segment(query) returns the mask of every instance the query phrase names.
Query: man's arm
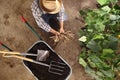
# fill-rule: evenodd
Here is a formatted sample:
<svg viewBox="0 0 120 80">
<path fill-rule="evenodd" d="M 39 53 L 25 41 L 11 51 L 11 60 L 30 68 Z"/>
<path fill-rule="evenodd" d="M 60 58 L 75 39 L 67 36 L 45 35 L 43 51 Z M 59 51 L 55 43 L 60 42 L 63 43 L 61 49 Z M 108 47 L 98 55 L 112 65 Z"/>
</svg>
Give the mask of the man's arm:
<svg viewBox="0 0 120 80">
<path fill-rule="evenodd" d="M 64 26 L 63 28 L 64 24 L 64 21 L 59 21 L 60 25 L 60 33 L 64 33 Z"/>
<path fill-rule="evenodd" d="M 64 33 L 64 22 L 66 19 L 65 10 L 63 5 L 62 3 L 62 7 L 59 13 L 59 17 L 58 18 L 60 26 L 60 33 Z"/>
</svg>

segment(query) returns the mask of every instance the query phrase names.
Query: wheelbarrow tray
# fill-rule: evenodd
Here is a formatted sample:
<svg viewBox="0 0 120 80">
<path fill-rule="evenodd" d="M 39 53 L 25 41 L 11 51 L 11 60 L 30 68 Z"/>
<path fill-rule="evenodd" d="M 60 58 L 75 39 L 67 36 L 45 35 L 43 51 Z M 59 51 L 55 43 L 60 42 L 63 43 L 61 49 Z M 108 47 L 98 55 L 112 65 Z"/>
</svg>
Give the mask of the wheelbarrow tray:
<svg viewBox="0 0 120 80">
<path fill-rule="evenodd" d="M 29 69 L 30 73 L 31 71 L 33 75 L 39 80 L 68 80 L 69 76 L 70 77 L 72 70 L 68 63 L 61 57 L 58 55 L 57 54 L 46 42 L 42 41 L 38 41 L 32 45 L 33 46 L 29 48 L 27 52 L 28 53 L 32 53 L 37 54 L 37 50 L 48 50 L 50 54 L 48 58 L 47 57 L 46 61 L 40 61 L 46 64 L 50 64 L 51 61 L 54 61 L 59 62 L 65 64 L 65 73 L 64 71 L 63 75 L 59 75 L 53 74 L 48 71 L 48 67 L 47 67 L 37 64 L 26 61 L 23 61 L 23 64 L 27 67 L 25 68 Z M 28 58 L 32 58 L 30 59 L 36 60 L 36 57 L 32 56 L 25 56 Z"/>
</svg>

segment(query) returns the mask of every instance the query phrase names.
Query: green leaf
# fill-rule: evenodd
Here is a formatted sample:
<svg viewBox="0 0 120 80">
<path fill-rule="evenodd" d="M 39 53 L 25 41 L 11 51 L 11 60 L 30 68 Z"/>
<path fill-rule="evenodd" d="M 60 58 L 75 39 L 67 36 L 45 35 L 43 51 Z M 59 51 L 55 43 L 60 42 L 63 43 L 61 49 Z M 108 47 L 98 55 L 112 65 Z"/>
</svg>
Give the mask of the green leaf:
<svg viewBox="0 0 120 80">
<path fill-rule="evenodd" d="M 95 24 L 95 29 L 99 32 L 101 32 L 105 30 L 105 25 L 101 22 L 97 22 L 97 24 Z"/>
<path fill-rule="evenodd" d="M 118 47 L 118 38 L 117 38 L 113 36 L 109 36 L 108 38 L 109 42 L 109 44 L 108 42 L 109 48 L 110 48 L 114 50 L 116 50 Z"/>
<path fill-rule="evenodd" d="M 109 48 L 109 44 L 108 46 L 109 42 L 109 41 L 105 39 L 106 40 L 103 40 L 102 44 L 102 48 Z"/>
<path fill-rule="evenodd" d="M 95 63 L 95 65 L 96 65 L 98 69 L 106 69 L 110 67 L 97 56 L 96 55 L 92 55 L 88 58 L 92 61 L 91 62 Z"/>
<path fill-rule="evenodd" d="M 100 51 L 101 49 L 100 45 L 93 40 L 92 40 L 88 42 L 87 47 L 93 51 L 96 52 Z"/>
<path fill-rule="evenodd" d="M 110 60 L 116 57 L 115 56 L 115 55 L 113 50 L 111 49 L 103 49 L 103 51 L 101 57 L 106 59 L 110 59 Z"/>
<path fill-rule="evenodd" d="M 80 57 L 84 59 L 88 58 L 87 57 L 86 48 L 82 48 L 79 58 Z"/>
<path fill-rule="evenodd" d="M 120 71 L 120 66 L 119 66 L 115 68 L 115 72 Z"/>
<path fill-rule="evenodd" d="M 106 71 L 104 70 L 99 70 L 105 75 L 106 79 L 105 80 L 114 80 L 114 76 L 115 76 L 114 72 L 110 69 Z M 108 78 L 109 79 L 107 79 L 107 78 Z"/>
<path fill-rule="evenodd" d="M 93 29 L 87 29 L 88 32 L 93 32 Z"/>
<path fill-rule="evenodd" d="M 117 0 L 110 0 L 112 4 L 113 3 L 117 3 L 119 1 Z"/>
<path fill-rule="evenodd" d="M 96 74 L 96 72 L 88 66 L 85 68 L 85 72 L 89 74 L 91 77 L 96 79 L 99 78 Z"/>
<path fill-rule="evenodd" d="M 103 49 L 103 53 L 105 54 L 109 54 L 107 53 L 111 54 L 115 52 L 111 49 Z"/>
<path fill-rule="evenodd" d="M 85 35 L 87 33 L 85 31 L 81 30 L 80 29 L 79 34 L 80 37 Z"/>
<path fill-rule="evenodd" d="M 94 40 L 99 39 L 104 39 L 104 38 L 103 34 L 99 33 L 101 34 L 96 34 L 93 38 Z"/>
<path fill-rule="evenodd" d="M 84 67 L 88 66 L 87 65 L 87 64 L 84 59 L 80 57 L 79 59 L 79 63 Z"/>
<path fill-rule="evenodd" d="M 81 36 L 83 37 L 79 38 L 79 41 L 84 42 L 88 41 L 87 40 L 86 36 Z"/>
<path fill-rule="evenodd" d="M 92 59 L 88 58 L 87 57 L 88 62 L 90 66 L 90 67 L 95 68 L 97 67 L 95 63 L 90 60 Z"/>
<path fill-rule="evenodd" d="M 119 65 L 120 65 L 120 61 L 116 64 Z"/>
<path fill-rule="evenodd" d="M 110 20 L 116 20 L 118 18 L 116 17 L 118 16 L 114 15 L 111 14 L 110 16 Z"/>
<path fill-rule="evenodd" d="M 119 39 L 113 36 L 108 36 L 108 40 L 113 42 L 117 42 L 118 40 Z"/>
<path fill-rule="evenodd" d="M 102 72 L 98 71 L 97 70 L 96 74 L 101 77 L 104 77 L 104 74 Z"/>
<path fill-rule="evenodd" d="M 111 8 L 109 6 L 105 6 L 101 8 L 103 10 L 107 12 L 110 12 Z"/>
<path fill-rule="evenodd" d="M 107 0 L 97 0 L 97 2 L 101 5 L 107 4 Z"/>
</svg>

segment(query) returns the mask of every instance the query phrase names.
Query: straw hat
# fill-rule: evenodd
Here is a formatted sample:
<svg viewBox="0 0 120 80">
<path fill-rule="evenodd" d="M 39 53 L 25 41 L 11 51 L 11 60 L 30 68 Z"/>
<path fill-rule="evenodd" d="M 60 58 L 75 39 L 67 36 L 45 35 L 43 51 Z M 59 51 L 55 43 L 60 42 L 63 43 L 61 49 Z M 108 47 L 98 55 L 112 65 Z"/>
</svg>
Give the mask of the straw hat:
<svg viewBox="0 0 120 80">
<path fill-rule="evenodd" d="M 61 8 L 62 4 L 62 0 L 40 0 L 40 6 L 42 9 L 44 11 L 51 14 L 55 14 L 59 12 Z"/>
</svg>

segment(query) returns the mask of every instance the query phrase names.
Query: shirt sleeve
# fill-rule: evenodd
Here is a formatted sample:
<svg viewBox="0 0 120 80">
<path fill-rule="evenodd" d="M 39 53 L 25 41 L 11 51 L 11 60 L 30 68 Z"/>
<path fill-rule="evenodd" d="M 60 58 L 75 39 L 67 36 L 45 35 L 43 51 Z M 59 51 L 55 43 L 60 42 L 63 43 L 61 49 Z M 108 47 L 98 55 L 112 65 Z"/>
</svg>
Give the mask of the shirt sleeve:
<svg viewBox="0 0 120 80">
<path fill-rule="evenodd" d="M 32 13 L 34 17 L 36 22 L 37 22 L 38 26 L 47 32 L 50 32 L 51 28 L 49 24 L 47 24 L 41 16 L 43 13 L 43 12 L 39 7 L 37 1 L 36 0 L 34 1 L 33 2 L 31 6 Z"/>
<path fill-rule="evenodd" d="M 63 3 L 60 11 L 58 15 L 58 19 L 59 21 L 63 21 L 67 20 L 67 15 L 66 15 L 64 6 Z"/>
</svg>

